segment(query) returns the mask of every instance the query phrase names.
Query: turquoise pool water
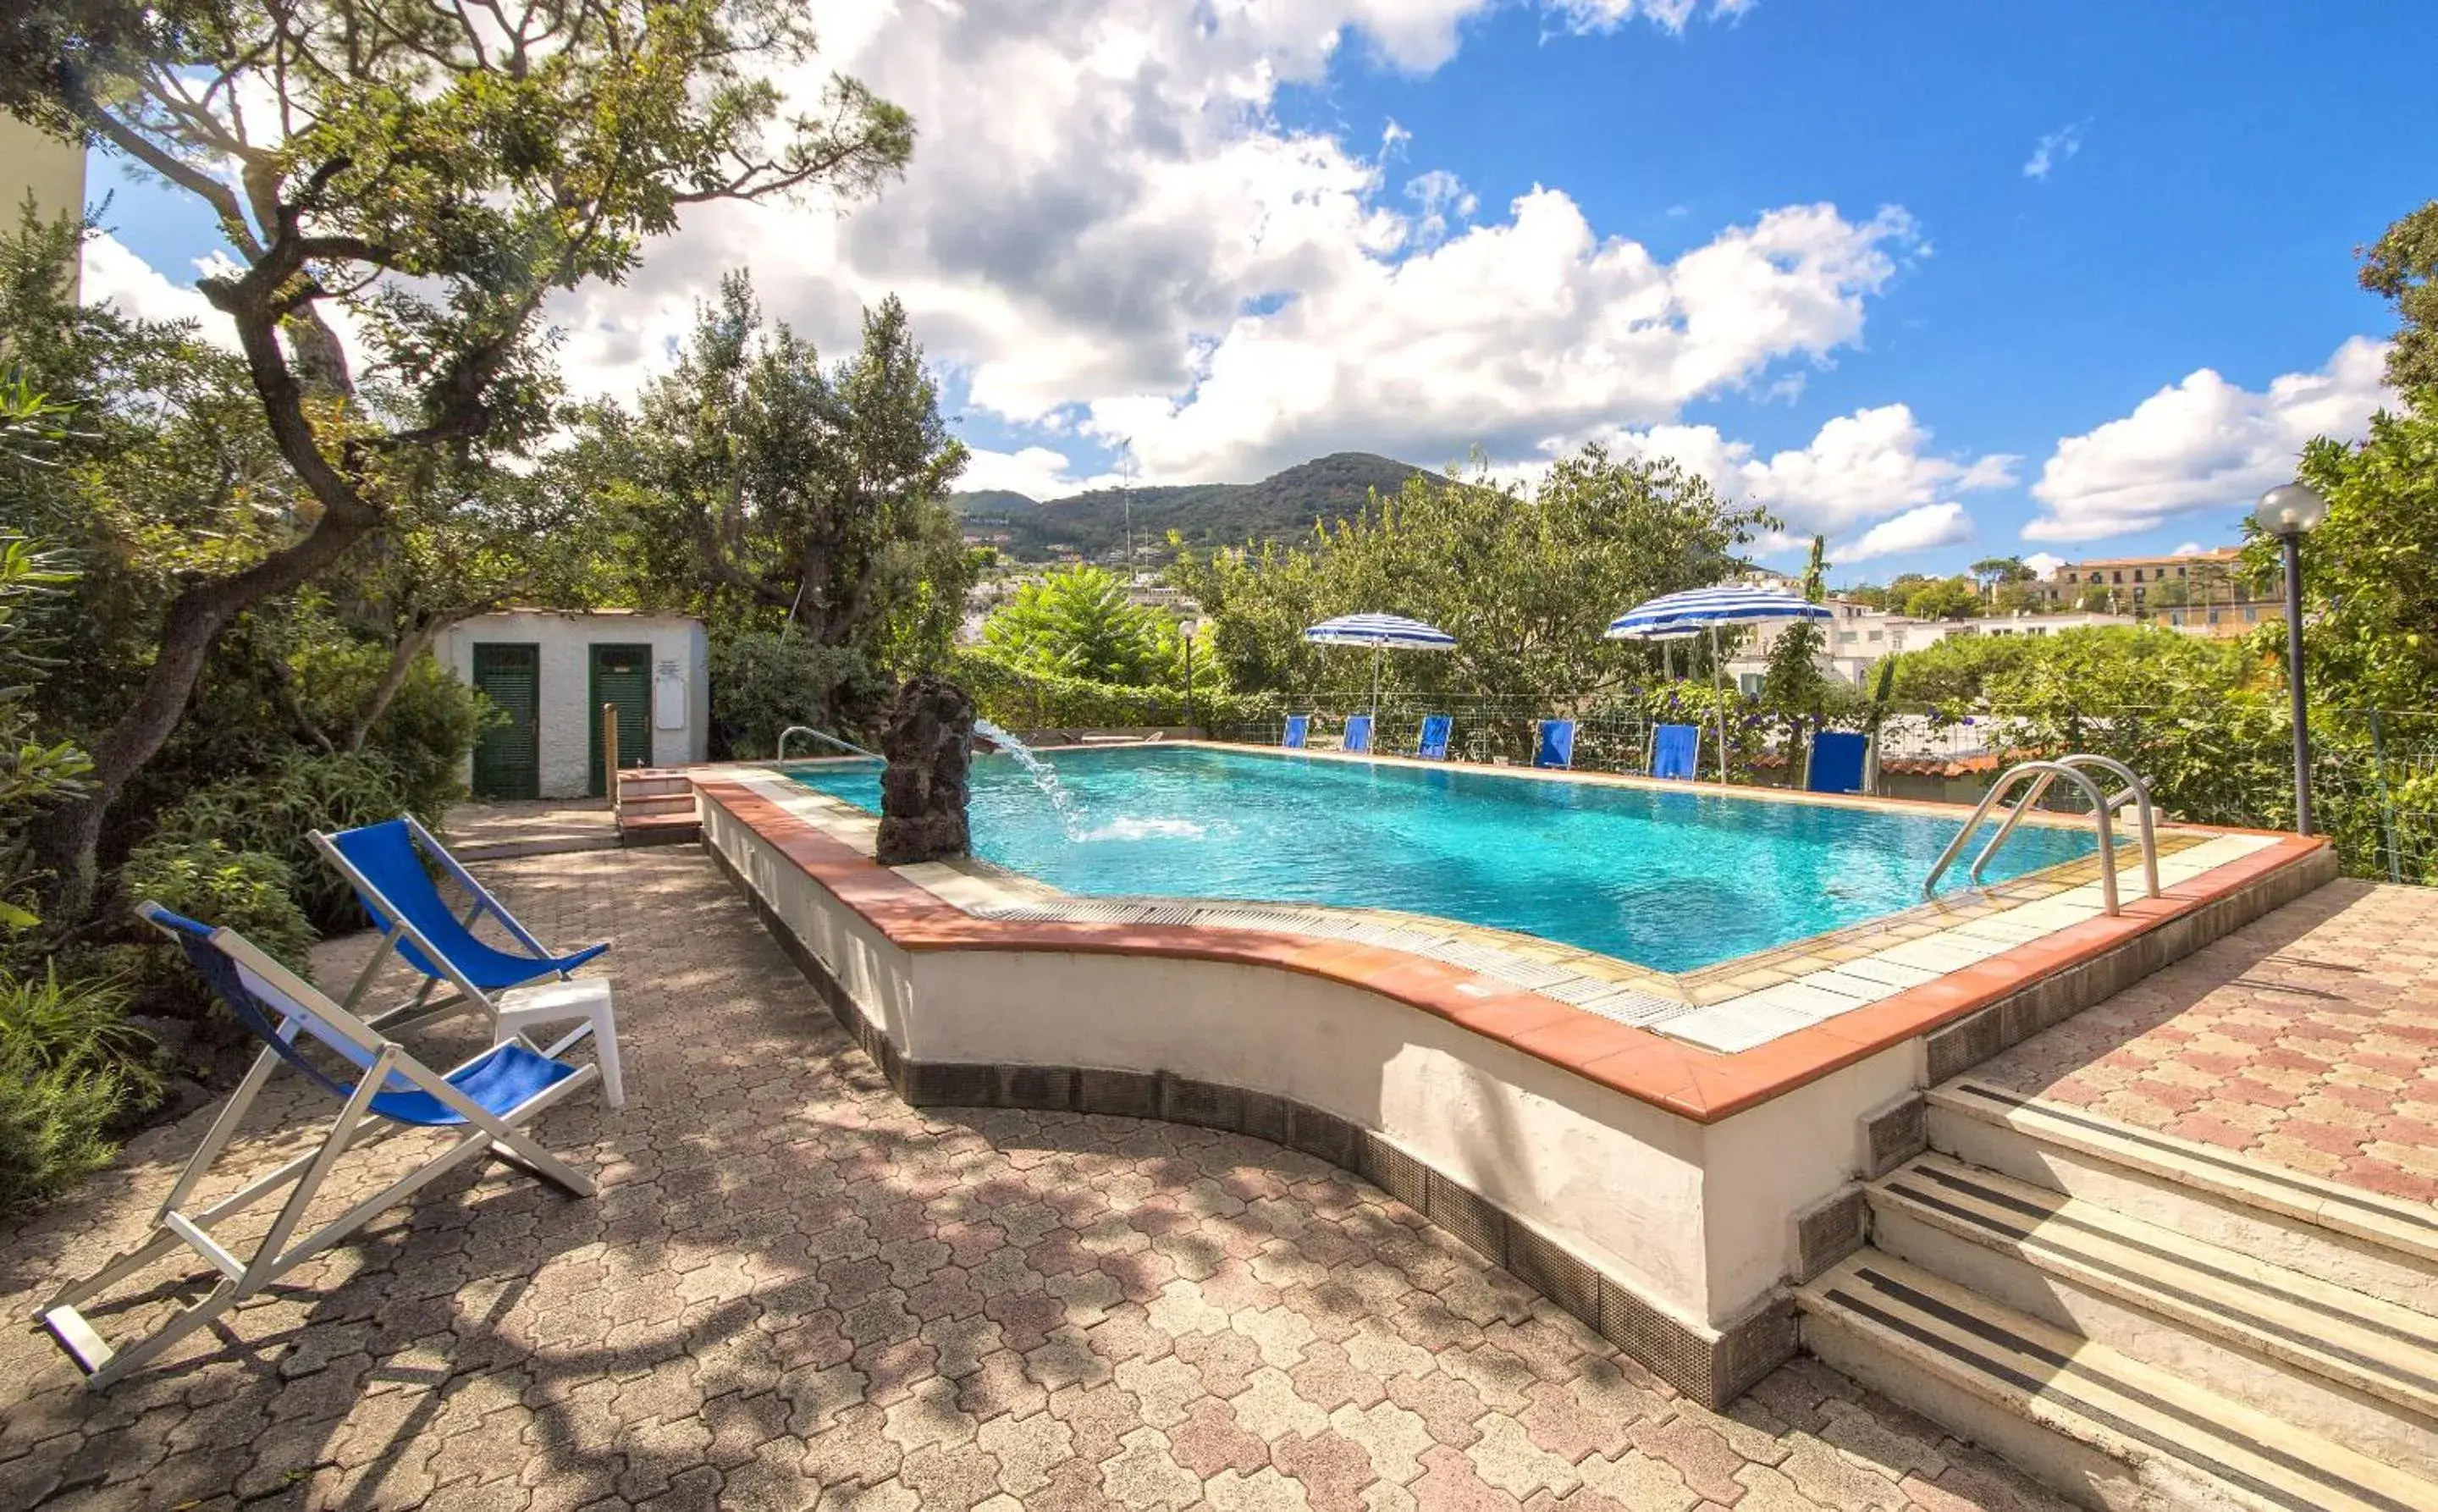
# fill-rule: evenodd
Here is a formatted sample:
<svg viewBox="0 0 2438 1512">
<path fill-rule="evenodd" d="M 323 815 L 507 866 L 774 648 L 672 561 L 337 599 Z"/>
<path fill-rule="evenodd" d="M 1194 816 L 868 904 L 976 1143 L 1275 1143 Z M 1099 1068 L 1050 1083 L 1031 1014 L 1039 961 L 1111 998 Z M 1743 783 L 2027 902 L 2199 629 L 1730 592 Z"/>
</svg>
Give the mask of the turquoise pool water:
<svg viewBox="0 0 2438 1512">
<path fill-rule="evenodd" d="M 1079 895 L 1149 895 L 1309 902 L 1401 910 L 1512 930 L 1671 971 L 1689 970 L 1912 906 L 1923 877 L 1960 822 L 1796 803 L 1271 755 L 1178 747 L 1059 752 L 1050 758 L 1081 810 L 1071 828 L 1012 757 L 976 759 L 971 811 L 976 850 L 985 859 Z M 2013 876 L 2092 851 L 2087 831 L 2026 825 L 2009 842 L 1989 877 Z M 865 768 L 793 773 L 796 781 L 877 811 L 877 771 Z"/>
</svg>

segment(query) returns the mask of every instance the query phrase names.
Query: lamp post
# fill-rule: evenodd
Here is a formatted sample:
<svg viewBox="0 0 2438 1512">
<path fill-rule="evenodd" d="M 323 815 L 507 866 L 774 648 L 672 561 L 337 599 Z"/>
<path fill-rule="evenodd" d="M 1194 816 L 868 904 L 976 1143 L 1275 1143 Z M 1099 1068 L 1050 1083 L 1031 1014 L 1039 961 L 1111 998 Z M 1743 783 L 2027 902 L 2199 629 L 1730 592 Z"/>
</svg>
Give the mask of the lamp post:
<svg viewBox="0 0 2438 1512">
<path fill-rule="evenodd" d="M 1192 664 L 1193 640 L 1198 628 L 1198 622 L 1190 616 L 1180 622 L 1179 628 L 1183 637 L 1186 705 L 1189 729 L 1198 729 L 1198 720 L 1195 712 Z"/>
<path fill-rule="evenodd" d="M 2307 486 L 2296 483 L 2275 487 L 2262 496 L 2253 512 L 2254 523 L 2266 533 L 2280 541 L 2283 558 L 2288 641 L 2288 664 L 2295 769 L 2296 832 L 2306 835 L 2314 833 L 2310 802 L 2309 751 L 2303 645 L 2302 576 L 2299 546 L 2302 536 L 2322 522 L 2328 510 L 2326 499 Z"/>
</svg>

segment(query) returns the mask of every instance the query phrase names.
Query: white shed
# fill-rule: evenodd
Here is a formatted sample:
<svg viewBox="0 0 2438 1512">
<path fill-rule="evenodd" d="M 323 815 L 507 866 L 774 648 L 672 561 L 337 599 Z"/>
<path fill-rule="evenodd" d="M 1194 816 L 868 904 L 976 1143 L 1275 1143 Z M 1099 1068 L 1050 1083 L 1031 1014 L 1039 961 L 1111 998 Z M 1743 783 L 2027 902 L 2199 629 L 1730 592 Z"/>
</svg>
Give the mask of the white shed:
<svg viewBox="0 0 2438 1512">
<path fill-rule="evenodd" d="M 478 798 L 571 797 L 607 794 L 601 769 L 601 710 L 606 703 L 618 707 L 618 764 L 622 769 L 699 762 L 707 758 L 710 722 L 707 635 L 702 622 L 690 616 L 623 610 L 560 611 L 507 610 L 464 620 L 442 633 L 433 650 L 441 663 L 507 713 L 508 722 L 486 731 L 468 763 L 468 781 Z"/>
</svg>

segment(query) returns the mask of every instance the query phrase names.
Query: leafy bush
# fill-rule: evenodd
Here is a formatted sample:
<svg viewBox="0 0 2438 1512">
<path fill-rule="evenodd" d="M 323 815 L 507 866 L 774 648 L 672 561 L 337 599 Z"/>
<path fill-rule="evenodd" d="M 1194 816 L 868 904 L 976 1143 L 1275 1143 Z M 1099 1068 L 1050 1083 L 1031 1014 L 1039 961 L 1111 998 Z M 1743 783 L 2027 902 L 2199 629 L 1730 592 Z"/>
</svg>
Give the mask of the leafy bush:
<svg viewBox="0 0 2438 1512">
<path fill-rule="evenodd" d="M 232 851 L 219 840 L 190 841 L 158 838 L 136 849 L 118 872 L 121 894 L 131 902 L 149 898 L 189 917 L 236 931 L 276 959 L 301 972 L 309 969 L 308 956 L 314 929 L 292 897 L 292 872 L 278 857 L 256 852 Z M 164 969 L 175 969 L 174 949 L 165 944 L 153 952 Z"/>
<path fill-rule="evenodd" d="M 218 840 L 233 852 L 250 852 L 284 863 L 290 873 L 289 892 L 314 928 L 329 934 L 360 922 L 348 885 L 309 843 L 310 830 L 351 827 L 415 812 L 429 825 L 442 817 L 435 809 L 416 809 L 396 762 L 377 754 L 292 754 L 268 771 L 199 789 L 165 811 L 150 843 L 180 847 Z"/>
<path fill-rule="evenodd" d="M 818 644 L 801 632 L 747 631 L 734 633 L 713 644 L 710 660 L 712 720 L 726 757 L 755 757 L 775 754 L 777 737 L 789 725 L 804 724 L 833 731 L 841 725 L 862 725 L 885 703 L 885 682 L 856 650 Z"/>
<path fill-rule="evenodd" d="M 63 980 L 52 969 L 39 977 L 0 977 L 0 1211 L 50 1197 L 108 1161 L 115 1150 L 106 1131 L 130 1110 L 149 1104 L 160 1090 L 149 1039 L 124 1022 L 125 989 L 111 979 Z"/>
<path fill-rule="evenodd" d="M 1188 700 L 1183 687 L 1134 687 L 1032 671 L 1009 664 L 988 649 L 961 648 L 951 657 L 945 672 L 973 697 L 982 716 L 1013 729 L 1134 727 L 1148 725 L 1183 725 L 1189 722 Z M 1207 728 L 1277 721 L 1286 709 L 1283 694 L 1248 694 L 1208 685 L 1197 676 L 1191 715 Z"/>
<path fill-rule="evenodd" d="M 998 659 L 1036 673 L 1134 687 L 1172 679 L 1178 657 L 1176 622 L 1157 609 L 1132 602 L 1125 585 L 1114 575 L 1096 566 L 1079 565 L 1021 587 L 982 627 L 986 645 Z"/>
</svg>

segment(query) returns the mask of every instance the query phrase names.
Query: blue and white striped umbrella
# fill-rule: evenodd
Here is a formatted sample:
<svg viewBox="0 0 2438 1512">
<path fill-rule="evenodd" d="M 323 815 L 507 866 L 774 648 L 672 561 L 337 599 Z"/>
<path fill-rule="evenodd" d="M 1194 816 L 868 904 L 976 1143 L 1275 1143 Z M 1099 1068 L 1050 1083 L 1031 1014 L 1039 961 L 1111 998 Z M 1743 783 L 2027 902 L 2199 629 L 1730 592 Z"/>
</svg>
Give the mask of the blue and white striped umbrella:
<svg viewBox="0 0 2438 1512">
<path fill-rule="evenodd" d="M 1666 595 L 1651 599 L 1611 621 L 1605 638 L 1673 640 L 1705 630 L 1712 632 L 1712 664 L 1718 720 L 1718 758 L 1721 783 L 1727 781 L 1727 733 L 1723 694 L 1715 632 L 1719 626 L 1740 626 L 1781 621 L 1833 619 L 1832 611 L 1788 593 L 1740 584 L 1724 584 Z"/>
<path fill-rule="evenodd" d="M 1738 584 L 1725 584 L 1661 596 L 1641 604 L 1612 621 L 1605 633 L 1608 638 L 1663 638 L 1714 626 L 1739 626 L 1781 620 L 1834 618 L 1832 611 L 1784 592 Z"/>
<path fill-rule="evenodd" d="M 1369 646 L 1374 651 L 1370 715 L 1376 720 L 1382 652 L 1387 649 L 1442 650 L 1454 649 L 1456 638 L 1447 632 L 1419 620 L 1387 614 L 1360 614 L 1338 616 L 1304 630 L 1303 639 L 1316 644 Z"/>
<path fill-rule="evenodd" d="M 1387 614 L 1360 614 L 1338 616 L 1309 628 L 1302 632 L 1304 640 L 1316 643 L 1425 649 L 1450 649 L 1457 644 L 1454 635 L 1418 620 Z"/>
</svg>

